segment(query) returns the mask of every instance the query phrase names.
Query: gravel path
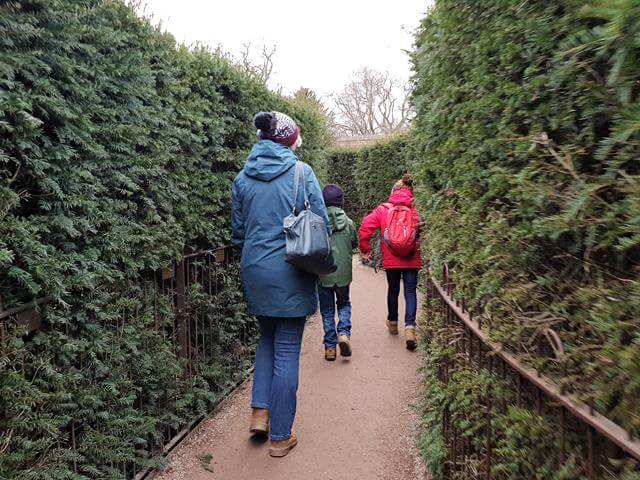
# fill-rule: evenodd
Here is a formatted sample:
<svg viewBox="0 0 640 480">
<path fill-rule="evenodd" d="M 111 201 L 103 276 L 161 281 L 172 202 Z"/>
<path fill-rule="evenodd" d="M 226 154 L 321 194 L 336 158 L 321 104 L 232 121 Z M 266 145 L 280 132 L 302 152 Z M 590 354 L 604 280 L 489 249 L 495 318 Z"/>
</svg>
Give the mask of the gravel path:
<svg viewBox="0 0 640 480">
<path fill-rule="evenodd" d="M 191 436 L 174 452 L 165 472 L 155 478 L 165 480 L 419 480 L 424 479 L 424 468 L 419 461 L 414 439 L 418 422 L 414 407 L 417 400 L 418 354 L 405 350 L 403 335 L 392 336 L 387 333 L 385 325 L 386 305 L 386 284 L 383 273 L 376 274 L 370 269 L 356 264 L 352 288 L 353 320 L 352 344 L 354 352 L 351 358 L 328 362 L 323 359 L 322 330 L 321 321 L 314 317 L 308 323 L 303 344 L 298 409 L 295 426 L 299 439 L 299 445 L 285 458 L 275 459 L 268 456 L 268 445 L 251 439 L 248 435 L 250 387 L 249 382 L 237 391 L 216 414 L 205 420 Z"/>
</svg>

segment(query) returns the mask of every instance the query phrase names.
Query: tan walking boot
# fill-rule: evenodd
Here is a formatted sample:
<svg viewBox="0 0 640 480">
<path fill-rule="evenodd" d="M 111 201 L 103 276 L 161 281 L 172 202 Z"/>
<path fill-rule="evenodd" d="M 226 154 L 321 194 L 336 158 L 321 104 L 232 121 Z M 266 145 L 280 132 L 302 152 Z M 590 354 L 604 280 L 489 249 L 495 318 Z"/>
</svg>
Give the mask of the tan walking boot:
<svg viewBox="0 0 640 480">
<path fill-rule="evenodd" d="M 397 335 L 398 333 L 398 323 L 397 321 L 393 321 L 387 320 L 386 323 L 388 330 L 390 334 Z"/>
<path fill-rule="evenodd" d="M 326 349 L 325 350 L 325 360 L 330 361 L 335 361 L 336 359 L 337 354 L 336 353 L 336 348 L 328 348 Z"/>
<path fill-rule="evenodd" d="M 298 441 L 296 434 L 292 430 L 291 435 L 288 439 L 284 440 L 272 440 L 269 449 L 269 455 L 273 457 L 284 457 L 297 445 Z"/>
<path fill-rule="evenodd" d="M 269 430 L 269 410 L 261 408 L 253 408 L 252 412 L 250 430 L 251 433 L 257 435 L 264 435 L 268 434 Z"/>
<path fill-rule="evenodd" d="M 338 336 L 339 340 L 339 344 L 340 352 L 341 356 L 346 357 L 350 357 L 352 354 L 352 350 L 349 337 L 346 335 L 342 334 Z"/>
<path fill-rule="evenodd" d="M 406 348 L 409 350 L 414 350 L 417 346 L 416 334 L 416 330 L 415 327 L 411 326 L 405 328 L 405 334 Z"/>
</svg>

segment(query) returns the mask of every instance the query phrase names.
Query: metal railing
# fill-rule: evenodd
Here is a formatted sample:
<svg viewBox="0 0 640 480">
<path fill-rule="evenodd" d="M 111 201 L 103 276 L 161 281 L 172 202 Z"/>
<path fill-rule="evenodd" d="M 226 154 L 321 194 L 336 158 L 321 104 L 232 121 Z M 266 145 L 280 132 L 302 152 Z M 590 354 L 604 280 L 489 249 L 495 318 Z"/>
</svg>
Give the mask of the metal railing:
<svg viewBox="0 0 640 480">
<path fill-rule="evenodd" d="M 557 414 L 557 449 L 558 469 L 568 461 L 568 448 L 578 449 L 584 461 L 580 467 L 585 478 L 591 480 L 599 478 L 604 469 L 609 469 L 611 457 L 640 460 L 640 441 L 622 427 L 572 395 L 567 395 L 557 383 L 534 368 L 523 363 L 500 344 L 492 340 L 484 329 L 480 318 L 475 318 L 467 308 L 465 300 L 454 298 L 454 285 L 445 265 L 442 284 L 432 274 L 427 277 L 427 308 L 437 308 L 443 319 L 446 342 L 455 349 L 455 355 L 445 356 L 438 375 L 443 383 L 448 384 L 458 362 L 496 374 L 509 383 L 515 392 L 515 404 L 534 409 L 538 413 Z M 444 465 L 444 479 L 465 478 L 492 478 L 492 469 L 494 441 L 492 427 L 492 418 L 498 410 L 503 414 L 509 405 L 493 402 L 490 398 L 484 412 L 485 423 L 480 430 L 485 438 L 482 450 L 471 449 L 468 441 L 455 426 L 450 412 L 446 409 L 443 416 L 443 428 L 444 440 L 448 455 Z M 471 455 L 480 466 L 480 471 L 473 477 L 466 471 Z M 551 331 L 547 336 L 556 349 L 562 349 L 557 337 Z M 427 319 L 435 313 L 427 311 Z"/>
<path fill-rule="evenodd" d="M 231 265 L 238 261 L 238 252 L 230 246 L 184 255 L 180 261 L 167 268 L 141 275 L 139 283 L 144 284 L 145 297 L 152 305 L 155 331 L 170 340 L 175 354 L 184 360 L 184 374 L 188 379 L 198 375 L 200 367 L 214 349 L 216 341 L 214 321 L 201 306 L 192 304 L 190 298 L 194 285 L 205 296 L 214 297 L 224 285 L 224 276 Z M 29 337 L 48 326 L 43 321 L 51 298 L 43 297 L 23 305 L 0 311 L 0 352 L 2 358 L 8 347 L 5 342 L 13 335 Z M 175 429 L 167 426 L 155 451 L 149 452 L 149 456 L 166 455 L 195 428 L 205 416 L 200 416 Z M 117 467 L 125 479 L 149 478 L 150 470 L 140 471 L 133 462 L 125 462 Z M 72 421 L 68 427 L 69 444 L 72 449 L 76 449 L 76 433 L 83 427 Z M 242 346 L 251 343 L 251 333 L 243 329 L 239 334 Z M 228 391 L 232 390 L 247 376 L 243 374 L 240 380 L 229 386 Z M 126 311 L 121 314 L 123 323 L 125 317 L 135 313 Z"/>
</svg>

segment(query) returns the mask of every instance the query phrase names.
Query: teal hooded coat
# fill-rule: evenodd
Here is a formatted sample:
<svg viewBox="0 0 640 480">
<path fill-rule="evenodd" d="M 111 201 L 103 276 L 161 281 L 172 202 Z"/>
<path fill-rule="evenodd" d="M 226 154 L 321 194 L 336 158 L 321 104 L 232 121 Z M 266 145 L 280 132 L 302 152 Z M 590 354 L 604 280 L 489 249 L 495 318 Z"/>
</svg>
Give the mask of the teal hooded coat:
<svg viewBox="0 0 640 480">
<path fill-rule="evenodd" d="M 285 262 L 285 234 L 283 228 L 283 220 L 294 208 L 293 189 L 295 166 L 298 159 L 291 149 L 269 140 L 262 140 L 253 147 L 242 170 L 234 180 L 232 191 L 232 243 L 242 247 L 242 280 L 249 311 L 252 315 L 274 317 L 305 317 L 315 313 L 317 306 L 317 276 L 300 270 Z M 304 163 L 305 183 L 311 210 L 324 218 L 330 233 L 328 216 L 318 181 L 311 167 Z M 304 206 L 303 189 L 301 187 L 294 206 L 299 212 Z"/>
</svg>

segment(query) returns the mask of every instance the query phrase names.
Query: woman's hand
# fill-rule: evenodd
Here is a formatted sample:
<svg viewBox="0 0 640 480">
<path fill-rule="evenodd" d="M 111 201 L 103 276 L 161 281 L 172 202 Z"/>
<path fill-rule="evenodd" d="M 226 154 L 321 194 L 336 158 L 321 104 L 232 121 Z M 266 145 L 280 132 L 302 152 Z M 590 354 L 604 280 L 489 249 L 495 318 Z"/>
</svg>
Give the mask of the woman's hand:
<svg viewBox="0 0 640 480">
<path fill-rule="evenodd" d="M 363 263 L 369 263 L 371 259 L 371 252 L 366 252 L 368 253 L 361 253 L 361 259 Z"/>
</svg>

